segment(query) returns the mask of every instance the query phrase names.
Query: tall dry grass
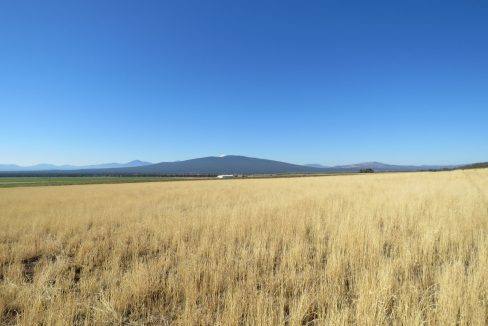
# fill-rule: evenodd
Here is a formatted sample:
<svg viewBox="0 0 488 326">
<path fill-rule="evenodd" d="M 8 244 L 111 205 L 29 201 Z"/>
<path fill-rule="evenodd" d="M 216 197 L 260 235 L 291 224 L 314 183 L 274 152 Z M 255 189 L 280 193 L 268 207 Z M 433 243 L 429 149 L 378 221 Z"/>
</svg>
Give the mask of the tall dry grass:
<svg viewBox="0 0 488 326">
<path fill-rule="evenodd" d="M 396 324 L 488 325 L 488 169 L 434 173 L 412 173 L 276 179 L 206 181 L 0 189 L 0 323 L 41 324 L 220 324 L 224 325 L 245 324 Z"/>
</svg>

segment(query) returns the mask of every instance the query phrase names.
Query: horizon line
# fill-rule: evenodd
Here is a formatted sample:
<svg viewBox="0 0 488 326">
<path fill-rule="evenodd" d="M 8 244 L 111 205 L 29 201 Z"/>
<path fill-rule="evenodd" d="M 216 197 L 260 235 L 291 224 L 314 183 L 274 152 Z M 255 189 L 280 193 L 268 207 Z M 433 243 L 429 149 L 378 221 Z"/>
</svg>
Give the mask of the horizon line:
<svg viewBox="0 0 488 326">
<path fill-rule="evenodd" d="M 102 161 L 99 163 L 50 163 L 45 161 L 41 161 L 36 163 L 4 163 L 0 162 L 0 166 L 7 165 L 15 166 L 21 168 L 27 168 L 40 165 L 50 165 L 60 167 L 66 166 L 73 167 L 81 167 L 114 164 L 126 164 L 134 162 L 142 162 L 150 164 L 156 164 L 168 162 L 178 162 L 209 157 L 222 158 L 230 156 L 236 156 L 276 161 L 281 162 L 298 165 L 321 165 L 324 167 L 330 167 L 354 165 L 369 163 L 377 163 L 389 165 L 410 166 L 455 166 L 479 163 L 484 161 L 448 163 L 388 163 L 388 161 L 376 160 L 361 160 L 345 163 L 332 164 L 322 163 L 314 161 L 302 163 L 288 162 L 290 161 L 271 158 L 265 158 L 254 156 L 231 154 L 218 154 L 216 155 L 211 155 L 173 160 L 165 160 L 154 162 L 142 159 L 133 159 L 128 161 L 124 160 L 107 162 Z"/>
</svg>

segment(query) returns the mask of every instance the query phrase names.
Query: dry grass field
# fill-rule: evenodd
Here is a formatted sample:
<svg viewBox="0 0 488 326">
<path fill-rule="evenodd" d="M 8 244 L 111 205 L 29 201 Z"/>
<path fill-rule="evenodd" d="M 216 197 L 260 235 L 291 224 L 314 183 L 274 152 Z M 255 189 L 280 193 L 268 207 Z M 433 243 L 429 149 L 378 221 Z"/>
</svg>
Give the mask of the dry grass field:
<svg viewBox="0 0 488 326">
<path fill-rule="evenodd" d="M 488 169 L 430 173 L 405 173 L 273 179 L 188 181 L 174 182 L 0 189 L 0 324 L 46 325 L 131 324 L 229 325 L 320 324 L 389 324 L 488 325 Z"/>
</svg>

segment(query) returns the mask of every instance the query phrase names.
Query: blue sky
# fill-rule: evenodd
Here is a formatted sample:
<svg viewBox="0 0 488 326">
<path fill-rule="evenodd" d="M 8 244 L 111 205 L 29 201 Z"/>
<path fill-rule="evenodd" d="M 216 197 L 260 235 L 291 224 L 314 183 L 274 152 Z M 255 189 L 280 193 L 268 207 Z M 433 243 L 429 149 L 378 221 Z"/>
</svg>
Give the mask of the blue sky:
<svg viewBox="0 0 488 326">
<path fill-rule="evenodd" d="M 39 162 L 81 164 L 132 160 L 167 161 L 222 154 L 238 154 L 301 163 L 339 164 L 373 160 L 401 164 L 448 164 L 488 160 L 488 3 L 480 0 L 456 1 L 123 1 L 8 1 L 0 1 L 0 163 L 30 164 Z"/>
</svg>

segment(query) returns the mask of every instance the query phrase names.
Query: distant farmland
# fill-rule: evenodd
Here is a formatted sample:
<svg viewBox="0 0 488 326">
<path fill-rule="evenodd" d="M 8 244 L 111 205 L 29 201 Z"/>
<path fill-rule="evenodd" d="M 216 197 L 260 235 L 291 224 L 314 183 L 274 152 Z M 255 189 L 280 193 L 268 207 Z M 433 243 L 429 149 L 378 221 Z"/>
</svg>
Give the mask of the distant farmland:
<svg viewBox="0 0 488 326">
<path fill-rule="evenodd" d="M 113 176 L 79 176 L 75 177 L 71 176 L 45 176 L 11 177 L 5 177 L 0 175 L 0 188 L 23 187 L 48 186 L 78 185 L 101 184 L 133 183 L 156 182 L 202 180 L 215 179 L 217 175 L 207 176 L 209 175 L 199 176 Z M 282 174 L 268 175 L 264 174 L 243 176 L 238 176 L 234 179 L 245 178 L 284 178 L 307 177 L 355 174 L 356 173 L 332 173 L 328 174 Z"/>
<path fill-rule="evenodd" d="M 125 183 L 148 182 L 175 181 L 180 180 L 191 180 L 196 178 L 194 177 L 165 177 L 123 176 L 118 177 L 90 176 L 82 176 L 80 177 L 0 177 L 0 188 L 19 187 L 46 186 L 72 185 L 93 184 L 106 184 Z"/>
<path fill-rule="evenodd" d="M 260 325 L 283 324 L 346 324 L 389 325 L 394 324 L 485 325 L 488 321 L 488 168 L 445 172 L 393 173 L 321 177 L 190 181 L 0 189 L 0 324 L 181 324 Z"/>
</svg>

